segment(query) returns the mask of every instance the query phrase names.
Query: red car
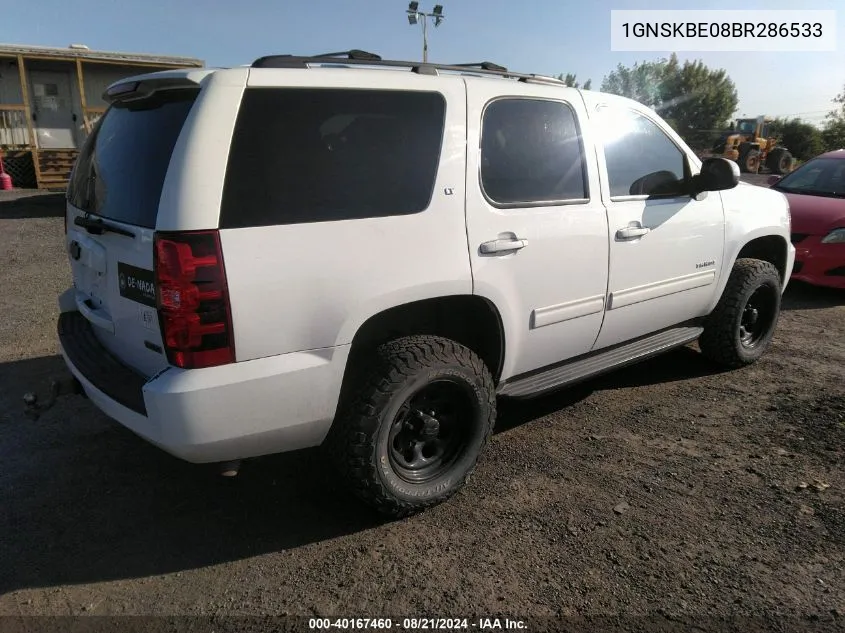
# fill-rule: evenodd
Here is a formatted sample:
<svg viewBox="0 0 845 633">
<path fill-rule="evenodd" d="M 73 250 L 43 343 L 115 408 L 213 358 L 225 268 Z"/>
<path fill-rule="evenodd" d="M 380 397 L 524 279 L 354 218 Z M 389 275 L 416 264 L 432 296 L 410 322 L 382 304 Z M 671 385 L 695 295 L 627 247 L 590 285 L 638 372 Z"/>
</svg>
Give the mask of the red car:
<svg viewBox="0 0 845 633">
<path fill-rule="evenodd" d="M 785 194 L 789 200 L 792 223 L 792 242 L 796 249 L 796 255 L 792 278 L 815 285 L 845 289 L 845 150 L 840 149 L 813 158 L 785 177 L 772 176 L 769 181 L 772 188 Z"/>
</svg>

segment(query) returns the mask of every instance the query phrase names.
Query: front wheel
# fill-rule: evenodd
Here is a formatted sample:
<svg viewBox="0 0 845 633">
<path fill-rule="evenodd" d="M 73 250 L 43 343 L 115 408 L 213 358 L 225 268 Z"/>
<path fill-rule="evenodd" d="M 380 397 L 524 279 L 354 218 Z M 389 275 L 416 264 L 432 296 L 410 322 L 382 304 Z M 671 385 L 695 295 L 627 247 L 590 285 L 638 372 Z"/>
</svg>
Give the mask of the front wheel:
<svg viewBox="0 0 845 633">
<path fill-rule="evenodd" d="M 474 469 L 495 422 L 495 389 L 489 369 L 471 350 L 451 340 L 432 336 L 410 336 L 383 344 L 376 350 L 369 373 L 356 399 L 337 418 L 328 439 L 328 446 L 343 482 L 360 498 L 383 514 L 394 517 L 405 516 L 446 500 L 461 488 Z"/>
<path fill-rule="evenodd" d="M 773 337 L 780 311 L 781 299 L 780 274 L 770 262 L 747 258 L 738 260 L 734 266 L 723 294 L 715 309 L 706 319 L 703 333 L 699 340 L 699 345 L 703 354 L 710 359 L 722 365 L 733 368 L 741 367 L 757 361 L 766 351 Z"/>
<path fill-rule="evenodd" d="M 741 171 L 748 173 L 757 173 L 760 165 L 760 151 L 755 149 L 750 149 L 744 154 L 740 156 L 740 163 Z"/>
</svg>

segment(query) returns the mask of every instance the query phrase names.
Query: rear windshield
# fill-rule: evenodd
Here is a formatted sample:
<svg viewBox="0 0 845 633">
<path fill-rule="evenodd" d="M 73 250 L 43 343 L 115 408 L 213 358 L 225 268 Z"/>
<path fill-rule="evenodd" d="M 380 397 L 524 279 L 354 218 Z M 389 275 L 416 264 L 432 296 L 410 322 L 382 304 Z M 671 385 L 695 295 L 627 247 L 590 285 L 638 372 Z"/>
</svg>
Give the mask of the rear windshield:
<svg viewBox="0 0 845 633">
<path fill-rule="evenodd" d="M 138 102 L 112 105 L 98 123 L 81 150 L 68 189 L 68 201 L 74 206 L 82 210 L 117 221 L 148 228 L 155 227 L 161 193 L 172 153 L 182 127 L 198 94 L 197 90 L 182 89 L 156 92 L 152 97 Z"/>
<path fill-rule="evenodd" d="M 412 214 L 424 211 L 430 204 L 439 161 L 446 105 L 441 93 L 419 91 L 286 88 L 254 88 L 246 90 L 239 113 L 227 165 L 220 228 L 229 228 L 328 221 Z"/>
</svg>

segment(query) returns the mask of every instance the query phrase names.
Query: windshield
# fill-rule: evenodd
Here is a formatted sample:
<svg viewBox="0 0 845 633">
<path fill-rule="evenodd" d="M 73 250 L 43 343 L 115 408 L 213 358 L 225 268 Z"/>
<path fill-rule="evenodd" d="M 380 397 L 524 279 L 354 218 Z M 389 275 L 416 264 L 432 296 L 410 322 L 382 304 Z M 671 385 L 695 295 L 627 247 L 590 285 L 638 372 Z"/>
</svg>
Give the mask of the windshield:
<svg viewBox="0 0 845 633">
<path fill-rule="evenodd" d="M 180 132 L 198 93 L 196 90 L 170 90 L 156 93 L 151 97 L 142 101 L 113 105 L 101 119 L 81 150 L 68 187 L 68 202 L 81 210 L 117 221 L 147 228 L 155 227 L 161 193 L 172 153 Z"/>
<path fill-rule="evenodd" d="M 845 197 L 845 159 L 833 158 L 817 158 L 806 163 L 777 183 L 774 188 L 784 192 L 833 197 Z"/>
</svg>

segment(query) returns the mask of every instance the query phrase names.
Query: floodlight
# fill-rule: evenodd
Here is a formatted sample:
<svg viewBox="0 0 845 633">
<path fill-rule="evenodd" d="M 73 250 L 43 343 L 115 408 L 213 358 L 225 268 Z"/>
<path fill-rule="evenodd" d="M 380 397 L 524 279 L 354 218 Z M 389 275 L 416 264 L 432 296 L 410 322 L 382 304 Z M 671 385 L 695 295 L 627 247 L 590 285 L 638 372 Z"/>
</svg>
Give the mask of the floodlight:
<svg viewBox="0 0 845 633">
<path fill-rule="evenodd" d="M 433 27 L 439 27 L 445 18 L 443 14 L 443 5 L 439 4 L 435 5 L 432 13 L 427 13 L 419 10 L 419 2 L 414 0 L 409 3 L 406 11 L 409 24 L 412 26 L 419 24 L 422 26 L 423 45 L 423 62 L 428 62 L 428 46 L 427 33 L 428 19 L 432 17 Z"/>
</svg>

